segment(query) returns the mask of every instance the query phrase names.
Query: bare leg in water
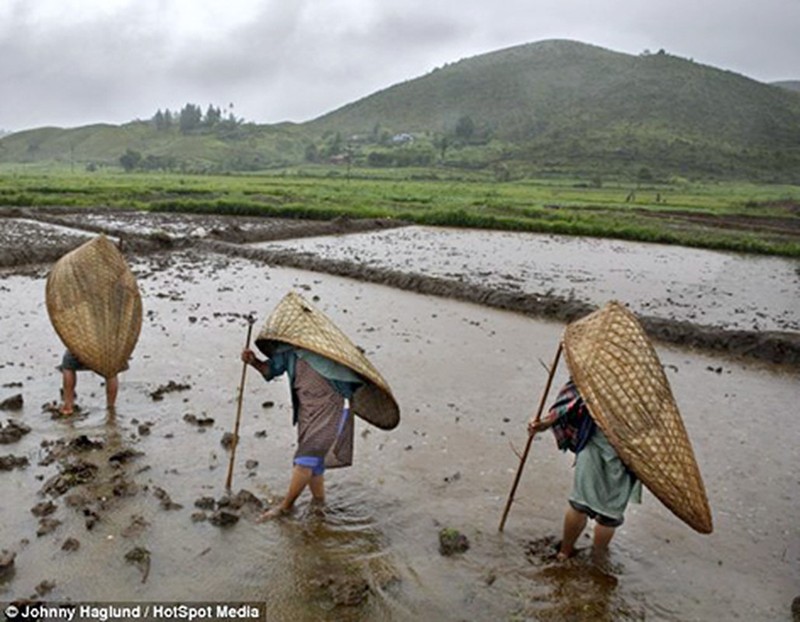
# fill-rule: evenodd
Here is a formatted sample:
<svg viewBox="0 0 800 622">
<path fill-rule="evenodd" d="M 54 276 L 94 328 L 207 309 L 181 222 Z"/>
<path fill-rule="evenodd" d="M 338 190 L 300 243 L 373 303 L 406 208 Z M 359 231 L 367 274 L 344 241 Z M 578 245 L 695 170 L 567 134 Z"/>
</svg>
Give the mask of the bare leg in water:
<svg viewBox="0 0 800 622">
<path fill-rule="evenodd" d="M 607 561 L 609 548 L 609 544 L 615 532 L 615 527 L 605 526 L 598 523 L 595 525 L 594 532 L 592 557 L 595 563 L 602 563 Z"/>
<path fill-rule="evenodd" d="M 73 414 L 74 410 L 75 390 L 77 378 L 77 374 L 73 369 L 62 369 L 62 393 L 63 403 L 59 409 L 59 413 L 64 416 L 69 416 Z"/>
<path fill-rule="evenodd" d="M 563 561 L 573 556 L 575 552 L 574 546 L 585 527 L 587 522 L 587 516 L 570 506 L 565 514 L 562 540 L 559 551 L 556 558 L 559 561 Z"/>
<path fill-rule="evenodd" d="M 563 561 L 575 555 L 575 544 L 585 528 L 588 517 L 570 506 L 565 514 L 563 537 L 557 557 L 557 561 Z M 594 528 L 593 547 L 593 557 L 597 560 L 602 560 L 607 555 L 609 544 L 615 533 L 615 527 L 608 526 L 596 523 Z"/>
<path fill-rule="evenodd" d="M 118 376 L 114 376 L 106 379 L 106 399 L 107 409 L 111 411 L 115 410 L 115 404 L 118 392 L 119 381 L 118 380 Z"/>
<path fill-rule="evenodd" d="M 307 485 L 310 488 L 314 502 L 319 503 L 323 503 L 325 498 L 324 489 L 324 475 L 314 475 L 311 468 L 295 465 L 292 470 L 292 475 L 287 493 L 283 500 L 278 506 L 263 513 L 258 520 L 260 522 L 281 516 L 290 512 L 295 502 Z"/>
</svg>

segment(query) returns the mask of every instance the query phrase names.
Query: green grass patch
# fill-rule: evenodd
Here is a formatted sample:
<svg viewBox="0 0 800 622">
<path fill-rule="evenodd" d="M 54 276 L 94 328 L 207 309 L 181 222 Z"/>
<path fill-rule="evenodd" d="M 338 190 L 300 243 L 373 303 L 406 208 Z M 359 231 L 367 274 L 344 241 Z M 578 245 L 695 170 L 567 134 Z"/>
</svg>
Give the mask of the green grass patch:
<svg viewBox="0 0 800 622">
<path fill-rule="evenodd" d="M 425 169 L 376 171 L 353 168 L 348 175 L 330 176 L 330 167 L 305 167 L 258 174 L 220 175 L 150 174 L 40 172 L 29 170 L 5 174 L 0 169 L 0 205 L 26 207 L 63 205 L 90 208 L 98 206 L 164 211 L 313 219 L 352 218 L 395 218 L 423 225 L 511 230 L 611 238 L 753 253 L 800 257 L 799 237 L 781 233 L 787 223 L 800 223 L 800 186 L 766 185 L 736 182 L 690 183 L 684 180 L 636 186 L 620 182 L 610 182 L 598 187 L 576 177 L 529 179 L 501 183 L 488 178 L 481 172 L 452 179 L 435 167 L 423 175 Z M 743 215 L 774 226 L 771 231 L 724 228 L 721 223 L 694 223 L 680 216 L 687 214 L 721 219 Z M 777 230 L 774 224 L 776 218 L 782 219 Z"/>
</svg>

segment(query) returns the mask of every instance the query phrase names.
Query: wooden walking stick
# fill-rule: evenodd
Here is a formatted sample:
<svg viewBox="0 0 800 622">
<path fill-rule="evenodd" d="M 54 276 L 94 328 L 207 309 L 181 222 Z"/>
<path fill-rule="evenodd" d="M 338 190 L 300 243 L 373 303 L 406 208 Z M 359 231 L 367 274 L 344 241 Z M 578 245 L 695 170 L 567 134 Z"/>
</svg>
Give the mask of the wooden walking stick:
<svg viewBox="0 0 800 622">
<path fill-rule="evenodd" d="M 513 501 L 515 492 L 519 483 L 523 469 L 529 453 L 535 433 L 530 433 L 524 451 L 520 459 L 520 463 L 509 495 L 499 527 L 499 531 L 502 532 Z M 536 423 L 540 420 L 552 382 L 554 375 L 563 347 L 560 342 L 550 369 L 546 385 L 540 401 L 537 413 L 535 417 Z"/>
<path fill-rule="evenodd" d="M 248 364 L 243 362 L 243 366 L 239 390 L 237 411 L 231 448 L 231 452 L 225 487 L 227 491 L 231 490 L 232 481 L 235 458 L 236 448 L 238 444 L 239 436 L 239 430 L 243 399 L 243 395 L 246 373 Z M 251 316 L 247 316 L 248 328 L 245 349 L 249 349 L 253 325 L 256 319 Z"/>
</svg>

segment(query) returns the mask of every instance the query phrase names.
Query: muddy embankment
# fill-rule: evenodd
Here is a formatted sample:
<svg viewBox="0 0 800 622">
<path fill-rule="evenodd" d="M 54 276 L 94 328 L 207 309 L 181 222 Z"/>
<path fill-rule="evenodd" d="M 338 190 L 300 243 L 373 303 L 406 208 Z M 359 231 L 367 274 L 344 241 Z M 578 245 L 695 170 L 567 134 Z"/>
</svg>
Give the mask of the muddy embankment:
<svg viewBox="0 0 800 622">
<path fill-rule="evenodd" d="M 567 322 L 573 321 L 593 311 L 596 307 L 585 302 L 550 294 L 544 295 L 506 291 L 465 283 L 455 280 L 365 266 L 354 262 L 324 259 L 302 253 L 249 248 L 208 240 L 198 243 L 201 248 L 263 261 L 269 264 L 297 268 L 351 278 L 424 294 L 445 297 L 538 317 Z M 781 331 L 726 330 L 688 322 L 640 315 L 643 326 L 652 338 L 659 341 L 731 355 L 758 359 L 773 363 L 800 367 L 800 334 Z"/>
<path fill-rule="evenodd" d="M 41 238 L 13 243 L 13 227 L 7 227 L 0 248 L 0 267 L 20 267 L 27 264 L 52 262 L 76 245 L 75 229 L 118 237 L 125 252 L 136 254 L 188 248 L 257 260 L 272 265 L 295 268 L 345 277 L 423 294 L 449 298 L 556 321 L 570 322 L 594 310 L 595 306 L 587 302 L 550 293 L 543 294 L 512 291 L 451 279 L 364 265 L 355 261 L 327 259 L 300 252 L 260 249 L 243 244 L 324 235 L 353 233 L 402 226 L 406 223 L 382 219 L 316 221 L 212 215 L 175 214 L 112 210 L 94 210 L 88 213 L 63 208 L 29 209 L 11 208 L 0 210 L 0 217 L 25 220 L 42 231 Z M 648 316 L 639 316 L 645 328 L 653 340 L 735 356 L 741 356 L 800 368 L 800 333 L 784 331 L 730 330 L 679 320 Z M 24 235 L 32 236 L 30 228 Z"/>
<path fill-rule="evenodd" d="M 0 208 L 0 219 L 7 219 L 5 223 L 24 220 L 28 224 L 25 231 L 16 231 L 14 226 L 0 227 L 0 268 L 11 268 L 37 263 L 51 263 L 76 246 L 76 229 L 93 235 L 102 233 L 117 239 L 123 252 L 139 254 L 186 248 L 203 238 L 235 244 L 272 241 L 306 237 L 353 233 L 404 226 L 405 222 L 385 219 L 367 219 L 357 220 L 341 217 L 326 221 L 314 221 L 291 219 L 169 213 L 154 213 L 108 208 L 95 208 L 90 212 L 77 212 L 73 209 L 64 207 L 24 208 Z"/>
</svg>

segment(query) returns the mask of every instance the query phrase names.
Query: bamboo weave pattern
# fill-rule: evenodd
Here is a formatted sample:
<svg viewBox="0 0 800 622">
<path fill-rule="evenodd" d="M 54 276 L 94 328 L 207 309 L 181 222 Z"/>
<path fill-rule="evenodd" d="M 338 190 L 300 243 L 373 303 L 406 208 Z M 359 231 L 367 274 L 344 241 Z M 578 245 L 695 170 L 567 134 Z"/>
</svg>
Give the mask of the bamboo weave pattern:
<svg viewBox="0 0 800 622">
<path fill-rule="evenodd" d="M 625 463 L 652 493 L 676 515 L 700 533 L 711 533 L 713 527 L 711 514 L 704 486 L 692 447 L 663 369 L 654 348 L 636 317 L 618 302 L 612 301 L 601 309 L 567 326 L 563 340 L 566 360 L 572 377 L 595 420 Z"/>
</svg>

